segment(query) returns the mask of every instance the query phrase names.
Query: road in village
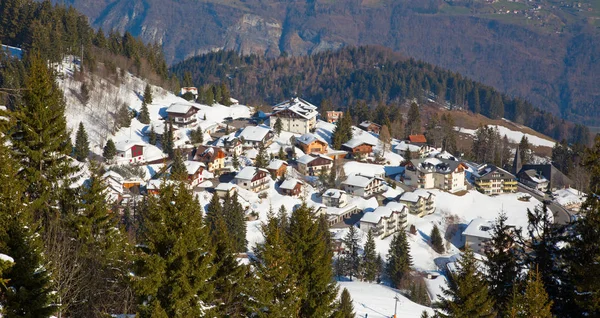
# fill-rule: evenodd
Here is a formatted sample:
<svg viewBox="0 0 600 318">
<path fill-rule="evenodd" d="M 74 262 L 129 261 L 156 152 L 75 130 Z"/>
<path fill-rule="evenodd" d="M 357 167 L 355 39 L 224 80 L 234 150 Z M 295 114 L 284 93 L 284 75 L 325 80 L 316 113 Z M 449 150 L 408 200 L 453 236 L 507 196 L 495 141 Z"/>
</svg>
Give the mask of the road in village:
<svg viewBox="0 0 600 318">
<path fill-rule="evenodd" d="M 547 205 L 552 212 L 554 216 L 554 223 L 563 225 L 570 223 L 571 219 L 570 213 L 562 206 L 554 201 Z M 525 187 L 521 186 L 521 184 L 518 184 L 518 191 L 521 192 L 526 193 L 531 195 L 537 199 L 543 203 L 544 197 L 532 191 Z"/>
</svg>

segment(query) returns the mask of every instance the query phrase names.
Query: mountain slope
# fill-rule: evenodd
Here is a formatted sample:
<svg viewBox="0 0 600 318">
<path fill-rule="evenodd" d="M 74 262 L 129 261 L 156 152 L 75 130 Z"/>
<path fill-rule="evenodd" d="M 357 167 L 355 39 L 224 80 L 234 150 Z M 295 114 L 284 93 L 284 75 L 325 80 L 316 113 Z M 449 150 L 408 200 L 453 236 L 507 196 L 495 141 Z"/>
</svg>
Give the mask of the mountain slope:
<svg viewBox="0 0 600 318">
<path fill-rule="evenodd" d="M 582 1 L 582 8 L 567 7 L 554 0 L 539 0 L 527 3 L 501 1 L 491 4 L 482 0 L 445 2 L 439 1 L 344 0 L 340 1 L 314 0 L 306 1 L 244 0 L 191 0 L 169 1 L 147 0 L 69 0 L 72 4 L 90 17 L 94 26 L 109 29 L 127 30 L 149 42 L 161 42 L 170 63 L 201 53 L 220 48 L 233 49 L 245 53 L 263 53 L 269 56 L 277 56 L 283 52 L 293 55 L 309 54 L 348 45 L 376 44 L 386 46 L 410 56 L 450 69 L 497 88 L 510 95 L 523 97 L 545 109 L 571 120 L 589 124 L 600 124 L 600 104 L 597 100 L 600 89 L 595 83 L 595 74 L 600 73 L 600 65 L 597 61 L 600 45 L 598 33 L 598 15 L 595 1 Z"/>
</svg>

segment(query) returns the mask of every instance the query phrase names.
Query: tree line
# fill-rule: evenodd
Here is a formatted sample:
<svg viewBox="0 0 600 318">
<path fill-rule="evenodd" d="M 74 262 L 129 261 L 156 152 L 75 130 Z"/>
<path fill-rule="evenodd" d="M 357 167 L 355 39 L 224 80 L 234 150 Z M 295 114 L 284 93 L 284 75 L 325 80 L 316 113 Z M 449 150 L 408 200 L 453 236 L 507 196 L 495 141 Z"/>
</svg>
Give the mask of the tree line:
<svg viewBox="0 0 600 318">
<path fill-rule="evenodd" d="M 228 82 L 233 94 L 251 103 L 262 103 L 273 104 L 295 95 L 299 95 L 317 104 L 326 99 L 338 108 L 345 108 L 363 100 L 371 109 L 380 103 L 396 104 L 415 99 L 420 103 L 433 100 L 449 108 L 461 108 L 493 118 L 506 118 L 534 129 L 558 140 L 566 139 L 570 142 L 588 144 L 590 140 L 587 127 L 562 120 L 522 99 L 505 95 L 491 87 L 446 70 L 418 60 L 403 58 L 388 50 L 376 47 L 348 47 L 334 52 L 329 51 L 308 56 L 280 57 L 270 59 L 254 55 L 241 56 L 232 51 L 214 52 L 192 58 L 175 65 L 171 69 L 181 80 L 188 71 L 197 86 L 223 81 Z"/>
</svg>

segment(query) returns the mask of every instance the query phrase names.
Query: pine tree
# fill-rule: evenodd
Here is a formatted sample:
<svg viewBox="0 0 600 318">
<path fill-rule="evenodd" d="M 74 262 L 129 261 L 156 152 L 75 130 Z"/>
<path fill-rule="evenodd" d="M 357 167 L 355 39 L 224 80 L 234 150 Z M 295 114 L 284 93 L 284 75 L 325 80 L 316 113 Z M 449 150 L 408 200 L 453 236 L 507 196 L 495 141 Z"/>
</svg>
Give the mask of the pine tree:
<svg viewBox="0 0 600 318">
<path fill-rule="evenodd" d="M 153 99 L 152 90 L 151 86 L 148 84 L 146 84 L 144 91 L 143 98 L 143 102 L 148 105 L 153 103 Z"/>
<path fill-rule="evenodd" d="M 576 292 L 566 301 L 577 305 L 577 316 L 600 316 L 600 282 L 595 278 L 600 272 L 600 234 L 598 230 L 600 226 L 600 203 L 598 199 L 600 195 L 600 137 L 596 137 L 594 146 L 586 149 L 583 164 L 589 175 L 590 181 L 589 186 L 590 192 L 580 211 L 585 211 L 585 217 L 578 218 L 574 223 L 572 230 L 574 234 L 569 237 L 568 244 L 564 258 L 568 266 L 569 280 L 574 285 L 572 289 Z M 555 299 L 555 307 L 562 305 Z M 540 268 L 540 273 L 543 278 L 543 273 Z M 546 284 L 546 289 L 551 294 Z"/>
<path fill-rule="evenodd" d="M 82 123 L 80 122 L 76 135 L 76 139 L 74 153 L 76 160 L 81 162 L 85 162 L 88 156 L 89 152 L 89 146 L 88 137 L 84 127 Z"/>
<path fill-rule="evenodd" d="M 126 104 L 122 104 L 118 111 L 116 115 L 115 126 L 116 124 L 117 129 L 121 128 L 126 127 L 126 128 L 131 126 L 131 113 L 128 106 Z"/>
<path fill-rule="evenodd" d="M 517 282 L 521 270 L 520 265 L 521 261 L 514 246 L 516 239 L 514 229 L 506 224 L 507 217 L 503 212 L 496 220 L 492 229 L 492 237 L 485 252 L 487 258 L 485 262 L 487 267 L 485 274 L 486 279 L 490 287 L 490 293 L 494 298 L 496 302 L 496 310 L 502 314 L 507 307 L 507 304 L 510 299 L 513 285 Z"/>
<path fill-rule="evenodd" d="M 174 154 L 174 144 L 173 129 L 171 123 L 167 123 L 169 124 L 165 124 L 164 131 L 161 139 L 161 143 L 163 151 L 163 153 L 168 154 L 170 158 L 172 158 Z"/>
<path fill-rule="evenodd" d="M 103 150 L 103 156 L 105 160 L 110 161 L 113 159 L 116 154 L 116 147 L 112 139 L 108 139 L 106 144 Z"/>
<path fill-rule="evenodd" d="M 412 103 L 409 110 L 407 117 L 407 121 L 405 127 L 405 134 L 406 136 L 410 135 L 421 134 L 421 120 L 418 106 L 416 103 Z"/>
<path fill-rule="evenodd" d="M 1 313 L 8 317 L 47 317 L 55 312 L 56 308 L 51 305 L 52 299 L 51 281 L 47 269 L 43 267 L 42 248 L 38 236 L 35 232 L 37 225 L 32 219 L 31 210 L 26 209 L 24 201 L 25 183 L 19 175 L 19 166 L 7 147 L 5 130 L 2 126 L 7 122 L 3 120 L 0 124 L 0 169 L 0 227 L 0 253 L 8 255 L 14 259 L 14 263 L 3 262 L 3 270 L 0 276 L 0 302 L 3 308 Z"/>
<path fill-rule="evenodd" d="M 278 154 L 278 158 L 285 161 L 286 159 L 286 155 L 284 151 L 284 149 L 285 148 L 281 147 L 280 146 Z"/>
<path fill-rule="evenodd" d="M 522 317 L 549 318 L 553 317 L 551 310 L 552 306 L 552 301 L 548 299 L 548 295 L 545 290 L 540 274 L 537 270 L 530 270 L 523 298 L 525 306 L 526 315 Z"/>
<path fill-rule="evenodd" d="M 268 164 L 268 156 L 266 152 L 266 149 L 262 143 L 260 144 L 258 154 L 255 160 L 255 167 L 258 168 L 266 168 Z"/>
<path fill-rule="evenodd" d="M 219 195 L 213 194 L 207 208 L 205 221 L 212 233 L 216 227 L 216 222 L 217 218 L 223 217 L 223 207 L 220 202 Z M 228 199 L 229 195 L 227 192 L 225 199 L 226 202 Z"/>
<path fill-rule="evenodd" d="M 343 241 L 346 247 L 347 253 L 344 254 L 344 262 L 346 266 L 346 272 L 352 280 L 352 277 L 358 277 L 361 270 L 360 264 L 359 247 L 359 237 L 356 229 L 354 226 L 350 226 L 347 234 Z"/>
<path fill-rule="evenodd" d="M 389 150 L 390 150 L 392 138 L 391 137 L 388 126 L 384 125 L 383 125 L 380 132 L 379 137 L 379 139 L 382 145 L 382 157 L 388 149 Z"/>
<path fill-rule="evenodd" d="M 275 123 L 273 127 L 276 134 L 279 136 L 283 128 L 283 125 L 281 120 L 278 116 Z"/>
<path fill-rule="evenodd" d="M 259 311 L 259 316 L 272 317 L 299 317 L 302 298 L 306 293 L 299 281 L 299 272 L 295 271 L 293 251 L 288 245 L 286 239 L 285 234 L 279 225 L 279 220 L 270 213 L 268 217 L 267 223 L 262 225 L 262 232 L 265 239 L 264 243 L 258 245 L 255 249 L 256 260 L 255 265 L 255 272 L 259 283 L 257 287 L 258 291 L 259 305 L 257 306 Z"/>
<path fill-rule="evenodd" d="M 171 166 L 171 179 L 180 181 L 184 181 L 187 180 L 188 175 L 186 167 L 180 150 L 176 150 L 175 153 L 173 162 Z"/>
<path fill-rule="evenodd" d="M 378 275 L 380 265 L 377 258 L 376 247 L 372 229 L 369 229 L 367 235 L 367 239 L 364 247 L 364 251 L 363 255 L 362 264 L 363 279 L 370 282 L 375 281 Z"/>
<path fill-rule="evenodd" d="M 16 158 L 23 168 L 19 173 L 19 178 L 23 179 L 27 186 L 26 191 L 36 218 L 49 219 L 51 206 L 60 194 L 58 190 L 59 182 L 64 181 L 75 169 L 69 164 L 67 155 L 71 152 L 70 139 L 67 131 L 65 115 L 65 102 L 61 91 L 57 85 L 52 74 L 38 54 L 32 53 L 30 57 L 30 71 L 26 80 L 22 98 L 23 103 L 17 107 L 17 111 L 13 112 L 19 124 L 15 128 L 12 142 Z"/>
<path fill-rule="evenodd" d="M 232 197 L 226 196 L 223 207 L 223 213 L 225 221 L 231 241 L 232 247 L 235 252 L 247 252 L 247 243 L 246 234 L 247 232 L 245 218 L 245 213 L 241 204 L 239 203 L 237 193 Z"/>
<path fill-rule="evenodd" d="M 433 227 L 430 235 L 432 248 L 438 253 L 443 253 L 446 251 L 445 250 L 442 237 L 438 228 L 436 224 Z"/>
<path fill-rule="evenodd" d="M 453 274 L 449 282 L 449 289 L 442 289 L 445 297 L 440 304 L 445 313 L 439 312 L 437 314 L 442 317 L 468 318 L 475 317 L 495 317 L 494 304 L 493 298 L 488 293 L 488 287 L 478 268 L 477 261 L 472 250 L 467 247 L 458 263 L 458 272 Z"/>
<path fill-rule="evenodd" d="M 195 144 L 202 144 L 204 141 L 204 133 L 201 127 L 200 126 L 196 129 L 191 131 L 190 134 L 190 138 L 192 143 Z"/>
<path fill-rule="evenodd" d="M 291 214 L 289 230 L 289 247 L 292 253 L 292 263 L 293 269 L 300 279 L 299 286 L 302 291 L 300 317 L 325 317 L 330 315 L 334 308 L 337 288 L 333 280 L 332 265 L 332 258 L 333 254 L 331 250 L 330 235 L 326 230 L 312 219 L 310 210 L 304 203 Z M 329 239 L 324 240 L 325 236 Z"/>
<path fill-rule="evenodd" d="M 156 145 L 157 143 L 157 135 L 155 131 L 154 126 L 151 126 L 151 129 L 149 135 L 149 143 L 152 145 Z"/>
<path fill-rule="evenodd" d="M 349 113 L 345 113 L 343 117 L 338 121 L 332 135 L 332 143 L 334 149 L 341 149 L 342 145 L 351 139 L 352 139 L 352 119 Z"/>
<path fill-rule="evenodd" d="M 398 287 L 405 275 L 409 272 L 412 265 L 412 259 L 410 255 L 410 247 L 407 240 L 406 232 L 402 230 L 396 233 L 391 241 L 387 259 L 386 272 L 389 278 L 392 283 L 392 287 Z"/>
<path fill-rule="evenodd" d="M 353 318 L 355 317 L 354 308 L 352 302 L 352 300 L 350 294 L 346 288 L 344 288 L 342 292 L 336 314 L 336 318 Z"/>
<path fill-rule="evenodd" d="M 235 169 L 239 169 L 240 165 L 239 159 L 237 153 L 234 153 L 233 156 L 232 160 L 232 164 L 234 168 Z"/>
<path fill-rule="evenodd" d="M 207 308 L 212 306 L 214 288 L 210 280 L 216 269 L 212 264 L 213 254 L 210 248 L 207 229 L 204 225 L 200 205 L 183 183 L 176 186 L 168 184 L 162 188 L 158 195 L 149 197 L 147 203 L 147 208 L 142 211 L 143 225 L 144 229 L 141 233 L 139 257 L 136 263 L 134 284 L 138 297 L 138 312 L 141 317 L 155 317 L 156 312 L 169 317 L 199 317 L 204 315 Z"/>
<path fill-rule="evenodd" d="M 148 108 L 145 99 L 142 103 L 141 110 L 138 116 L 138 118 L 139 122 L 140 122 L 147 125 L 150 124 L 150 116 Z"/>
<path fill-rule="evenodd" d="M 521 160 L 523 164 L 531 163 L 532 162 L 532 158 L 531 149 L 530 151 L 531 146 L 526 135 L 523 135 L 519 143 L 518 148 L 518 149 L 520 153 Z"/>
</svg>

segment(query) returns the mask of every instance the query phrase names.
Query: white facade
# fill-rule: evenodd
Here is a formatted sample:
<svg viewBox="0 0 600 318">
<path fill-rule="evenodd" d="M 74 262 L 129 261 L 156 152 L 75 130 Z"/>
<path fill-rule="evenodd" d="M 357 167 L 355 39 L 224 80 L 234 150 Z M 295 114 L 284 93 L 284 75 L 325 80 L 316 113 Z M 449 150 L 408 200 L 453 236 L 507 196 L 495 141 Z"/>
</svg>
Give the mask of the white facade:
<svg viewBox="0 0 600 318">
<path fill-rule="evenodd" d="M 472 220 L 462 234 L 465 240 L 465 247 L 468 247 L 474 251 L 475 253 L 484 254 L 486 243 L 490 241 L 492 237 L 492 233 L 493 225 L 492 221 L 486 220 L 482 218 L 477 218 Z"/>
<path fill-rule="evenodd" d="M 384 185 L 383 181 L 381 178 L 366 176 L 358 174 L 350 175 L 342 184 L 345 191 L 350 194 L 357 196 L 365 197 L 369 197 L 375 194 L 382 192 L 384 189 L 383 185 Z"/>
<path fill-rule="evenodd" d="M 341 208 L 347 205 L 347 195 L 345 191 L 337 189 L 329 189 L 323 193 L 322 198 L 322 202 L 325 206 L 330 207 L 334 207 Z"/>
<path fill-rule="evenodd" d="M 299 98 L 293 98 L 287 101 L 274 106 L 273 113 L 269 121 L 270 122 L 270 126 L 273 130 L 278 118 L 280 119 L 282 124 L 282 130 L 294 133 L 303 134 L 309 133 L 316 125 L 316 119 L 318 114 L 317 107 Z"/>
<path fill-rule="evenodd" d="M 393 234 L 398 231 L 404 230 L 407 219 L 407 209 L 405 205 L 397 202 L 390 202 L 385 206 L 381 206 L 370 212 L 366 212 L 360 220 L 360 229 L 366 232 L 371 229 L 375 237 L 379 238 L 383 238 Z"/>
<path fill-rule="evenodd" d="M 404 184 L 421 189 L 441 189 L 453 193 L 466 190 L 465 165 L 456 161 L 436 158 L 421 159 L 411 160 L 405 167 Z"/>
</svg>

